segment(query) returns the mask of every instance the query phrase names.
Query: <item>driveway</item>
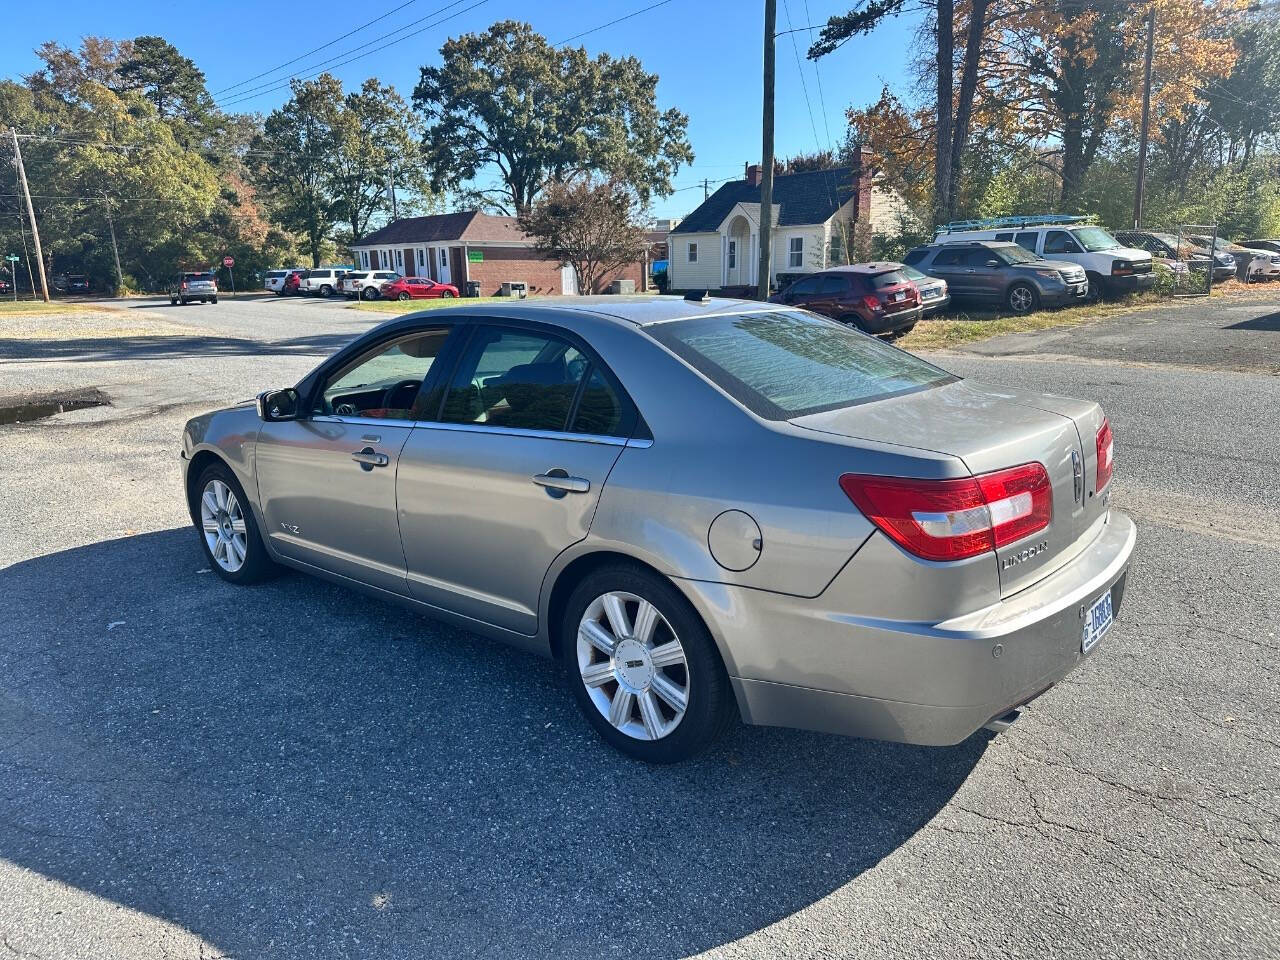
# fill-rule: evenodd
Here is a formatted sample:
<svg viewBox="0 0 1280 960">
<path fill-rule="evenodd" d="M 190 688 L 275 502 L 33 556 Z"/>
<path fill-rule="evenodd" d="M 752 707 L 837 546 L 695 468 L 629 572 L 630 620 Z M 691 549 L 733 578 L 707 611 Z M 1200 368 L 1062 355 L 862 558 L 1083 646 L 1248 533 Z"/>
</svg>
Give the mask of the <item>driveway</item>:
<svg viewBox="0 0 1280 960">
<path fill-rule="evenodd" d="M 744 726 L 702 759 L 669 769 L 625 762 L 587 731 L 550 664 L 297 574 L 254 589 L 234 589 L 208 571 L 178 494 L 177 438 L 188 415 L 296 378 L 339 343 L 380 319 L 309 300 L 130 309 L 102 320 L 44 321 L 45 336 L 0 341 L 0 394 L 76 380 L 126 397 L 119 407 L 0 428 L 5 493 L 0 503 L 0 884 L 0 941 L 14 956 L 211 957 L 762 957 L 1280 956 L 1280 638 L 1280 435 L 1274 299 L 1181 304 L 1156 323 L 1138 317 L 987 342 L 931 358 L 962 375 L 1102 400 L 1116 429 L 1116 503 L 1138 519 L 1140 541 L 1119 623 L 1096 654 L 1000 737 L 982 733 L 951 749 L 919 748 Z"/>
</svg>

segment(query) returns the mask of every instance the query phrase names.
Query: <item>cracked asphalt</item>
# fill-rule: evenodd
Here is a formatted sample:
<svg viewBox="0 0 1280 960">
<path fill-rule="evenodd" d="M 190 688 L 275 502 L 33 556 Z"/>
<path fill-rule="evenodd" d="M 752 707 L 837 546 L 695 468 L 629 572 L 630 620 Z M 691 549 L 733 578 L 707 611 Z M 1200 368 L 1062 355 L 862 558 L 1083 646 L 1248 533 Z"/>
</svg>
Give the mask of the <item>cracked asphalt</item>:
<svg viewBox="0 0 1280 960">
<path fill-rule="evenodd" d="M 588 732 L 550 664 L 297 574 L 245 591 L 208 573 L 178 494 L 177 438 L 187 416 L 295 380 L 327 352 L 381 318 L 314 301 L 225 300 L 215 307 L 119 304 L 104 313 L 42 319 L 21 335 L 0 333 L 0 395 L 93 385 L 116 402 L 0 432 L 0 957 L 276 958 L 565 957 L 1280 957 L 1280 502 L 1280 295 L 1191 302 L 1081 327 L 1000 338 L 930 357 L 965 377 L 1100 399 L 1114 423 L 1117 457 L 1115 502 L 1139 523 L 1139 543 L 1118 624 L 1091 658 L 999 737 L 983 733 L 952 749 L 921 748 L 741 726 L 704 758 L 670 769 L 625 762 Z"/>
</svg>

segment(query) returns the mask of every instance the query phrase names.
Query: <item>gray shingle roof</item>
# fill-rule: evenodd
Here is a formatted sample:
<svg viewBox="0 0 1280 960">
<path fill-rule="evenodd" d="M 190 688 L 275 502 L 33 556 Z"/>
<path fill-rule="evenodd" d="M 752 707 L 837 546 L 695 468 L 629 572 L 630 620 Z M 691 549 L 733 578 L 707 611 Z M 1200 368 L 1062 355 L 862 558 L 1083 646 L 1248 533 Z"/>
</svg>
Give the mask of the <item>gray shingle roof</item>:
<svg viewBox="0 0 1280 960">
<path fill-rule="evenodd" d="M 778 226 L 790 226 L 823 223 L 854 195 L 853 170 L 849 167 L 813 171 L 775 176 L 772 201 L 780 207 Z M 749 185 L 745 179 L 724 184 L 674 229 L 672 233 L 715 232 L 734 205 L 740 202 L 760 204 L 760 185 Z"/>
<path fill-rule="evenodd" d="M 452 241 L 480 243 L 491 242 L 532 244 L 532 240 L 521 231 L 515 218 L 488 214 L 476 210 L 455 213 L 403 218 L 396 220 L 356 241 L 352 246 L 365 246 L 447 242 Z"/>
</svg>

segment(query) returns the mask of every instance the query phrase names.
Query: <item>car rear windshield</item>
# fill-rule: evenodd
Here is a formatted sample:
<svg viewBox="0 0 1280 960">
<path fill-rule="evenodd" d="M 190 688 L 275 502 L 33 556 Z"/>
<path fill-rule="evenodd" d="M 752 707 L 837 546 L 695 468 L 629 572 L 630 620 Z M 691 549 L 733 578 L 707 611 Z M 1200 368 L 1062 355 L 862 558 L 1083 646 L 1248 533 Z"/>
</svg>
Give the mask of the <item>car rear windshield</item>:
<svg viewBox="0 0 1280 960">
<path fill-rule="evenodd" d="M 214 278 L 212 273 L 208 272 L 202 272 L 198 273 L 188 273 L 184 274 L 184 278 L 188 280 L 203 281 L 212 281 Z"/>
<path fill-rule="evenodd" d="M 881 273 L 868 275 L 866 279 L 872 290 L 880 290 L 888 287 L 901 285 L 908 282 L 908 279 L 901 270 L 897 269 Z"/>
<path fill-rule="evenodd" d="M 881 399 L 951 382 L 957 378 L 911 355 L 825 318 L 795 310 L 742 314 L 725 314 L 651 325 L 646 330 L 730 396 L 764 419 L 780 420 Z"/>
</svg>

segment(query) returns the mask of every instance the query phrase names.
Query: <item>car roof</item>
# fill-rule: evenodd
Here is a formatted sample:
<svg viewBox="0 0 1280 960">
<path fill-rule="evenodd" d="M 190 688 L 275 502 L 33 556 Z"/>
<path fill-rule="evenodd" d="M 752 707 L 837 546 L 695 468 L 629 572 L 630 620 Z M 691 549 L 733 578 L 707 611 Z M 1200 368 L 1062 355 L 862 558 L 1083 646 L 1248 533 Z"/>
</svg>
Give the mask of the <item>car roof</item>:
<svg viewBox="0 0 1280 960">
<path fill-rule="evenodd" d="M 632 327 L 643 327 L 653 324 L 718 314 L 762 313 L 786 309 L 776 304 L 720 297 L 689 300 L 676 296 L 642 295 L 598 295 L 533 301 L 514 299 L 509 303 L 488 302 L 469 306 L 465 300 L 446 311 L 450 316 L 476 320 L 495 320 L 510 319 L 549 322 L 572 329 L 574 316 L 588 316 L 607 322 Z M 392 320 L 382 326 L 413 319 L 441 320 L 440 311 L 430 311 Z"/>
<path fill-rule="evenodd" d="M 823 273 L 852 273 L 872 275 L 901 269 L 904 264 L 894 261 L 877 261 L 874 262 L 835 266 L 820 272 Z"/>
<path fill-rule="evenodd" d="M 961 248 L 965 247 L 976 248 L 994 248 L 1012 246 L 1018 246 L 1013 240 L 1000 240 L 971 239 L 953 242 L 937 241 L 918 249 L 943 248 Z"/>
</svg>

